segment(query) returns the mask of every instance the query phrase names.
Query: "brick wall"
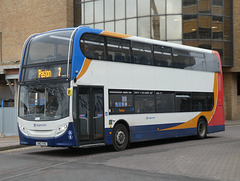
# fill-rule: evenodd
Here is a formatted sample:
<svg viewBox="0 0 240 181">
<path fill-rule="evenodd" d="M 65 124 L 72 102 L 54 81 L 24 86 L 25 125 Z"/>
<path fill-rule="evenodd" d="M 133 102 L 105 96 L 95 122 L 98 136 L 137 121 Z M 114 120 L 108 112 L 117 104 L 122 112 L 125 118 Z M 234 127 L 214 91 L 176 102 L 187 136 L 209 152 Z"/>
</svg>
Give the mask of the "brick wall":
<svg viewBox="0 0 240 181">
<path fill-rule="evenodd" d="M 1 7 L 2 5 L 2 9 L 0 12 L 0 23 L 2 20 L 2 61 L 13 61 L 20 60 L 21 58 L 22 47 L 26 38 L 34 33 L 39 33 L 53 29 L 64 28 L 71 26 L 73 26 L 73 0 L 36 0 L 32 1 L 28 0 L 0 0 Z M 1 24 L 0 29 L 1 31 Z"/>
</svg>

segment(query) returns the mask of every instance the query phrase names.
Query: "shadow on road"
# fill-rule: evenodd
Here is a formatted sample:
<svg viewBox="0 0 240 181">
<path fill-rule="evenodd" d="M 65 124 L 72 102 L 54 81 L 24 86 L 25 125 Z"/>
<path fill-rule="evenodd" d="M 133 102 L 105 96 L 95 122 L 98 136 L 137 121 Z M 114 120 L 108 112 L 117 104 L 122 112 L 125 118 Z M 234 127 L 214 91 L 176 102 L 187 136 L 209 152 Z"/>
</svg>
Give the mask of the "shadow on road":
<svg viewBox="0 0 240 181">
<path fill-rule="evenodd" d="M 112 148 L 111 146 L 101 146 L 101 147 L 81 148 L 48 148 L 50 147 L 39 148 L 43 150 L 41 151 L 33 152 L 27 154 L 36 155 L 49 156 L 70 158 L 87 156 L 96 155 L 104 153 L 116 153 Z M 152 147 L 162 145 L 178 143 L 193 141 L 199 142 L 200 140 L 195 136 L 191 136 L 189 137 L 173 138 L 150 141 L 146 141 L 142 142 L 132 143 L 128 149 L 131 150 L 141 148 Z M 218 138 L 219 136 L 214 135 L 213 137 L 212 135 L 207 137 L 207 139 L 209 139 Z"/>
</svg>

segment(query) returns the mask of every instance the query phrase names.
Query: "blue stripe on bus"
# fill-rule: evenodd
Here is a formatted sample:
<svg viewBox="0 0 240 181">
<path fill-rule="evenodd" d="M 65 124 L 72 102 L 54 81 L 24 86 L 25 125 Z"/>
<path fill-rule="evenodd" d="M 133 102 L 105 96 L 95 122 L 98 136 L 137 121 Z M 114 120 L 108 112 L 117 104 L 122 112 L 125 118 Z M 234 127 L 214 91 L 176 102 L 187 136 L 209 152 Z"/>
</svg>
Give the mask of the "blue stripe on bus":
<svg viewBox="0 0 240 181">
<path fill-rule="evenodd" d="M 83 65 L 85 57 L 84 56 L 81 52 L 80 46 L 80 42 L 79 41 L 81 37 L 84 33 L 89 33 L 100 34 L 103 30 L 94 29 L 86 27 L 80 27 L 76 32 L 74 37 L 73 48 L 72 59 L 72 63 L 71 80 L 73 80 L 75 78 L 80 71 Z M 77 70 L 77 74 L 76 72 Z"/>
<path fill-rule="evenodd" d="M 225 125 L 218 125 L 214 126 L 209 126 L 208 129 L 208 133 L 213 133 L 223 131 L 225 131 Z"/>
<path fill-rule="evenodd" d="M 170 126 L 174 126 L 176 124 L 162 124 L 164 125 L 159 125 L 139 126 L 131 127 L 131 142 L 137 142 L 144 141 L 161 139 L 168 138 L 181 137 L 195 135 L 197 134 L 197 129 L 195 128 L 179 129 L 174 130 L 158 131 L 157 128 L 162 129 L 166 128 Z M 69 123 L 69 126 L 66 132 L 62 135 L 56 138 L 40 138 L 28 137 L 24 135 L 19 130 L 20 144 L 23 145 L 36 145 L 36 141 L 40 141 L 47 142 L 49 146 L 56 147 L 78 147 L 78 140 L 76 131 L 74 127 L 73 123 Z M 112 144 L 113 128 L 106 128 L 105 131 L 105 143 L 106 145 L 110 145 Z M 222 131 L 226 130 L 225 129 L 225 125 L 218 125 L 216 126 L 209 126 L 208 129 L 208 133 L 212 133 Z M 71 136 L 71 139 L 69 139 L 69 136 Z"/>
<path fill-rule="evenodd" d="M 183 137 L 188 136 L 197 135 L 197 128 L 193 128 L 179 129 L 174 130 L 158 131 L 157 127 L 160 130 L 166 128 L 171 127 L 179 124 L 164 124 L 162 125 L 153 125 L 145 126 L 147 125 L 141 126 L 135 126 L 130 128 L 131 132 L 131 142 L 136 142 L 153 140 L 169 138 Z M 113 129 L 111 128 L 106 128 L 105 131 L 105 144 L 109 145 L 112 144 L 112 135 Z M 209 126 L 208 129 L 208 133 L 212 133 L 226 130 L 224 125 L 219 125 L 217 126 Z"/>
<path fill-rule="evenodd" d="M 23 145 L 36 145 L 37 140 L 38 141 L 47 142 L 48 146 L 53 147 L 78 147 L 78 141 L 76 131 L 74 128 L 74 127 L 73 123 L 69 123 L 69 125 L 67 131 L 62 135 L 58 137 L 54 138 L 38 138 L 25 136 L 24 133 L 23 135 L 19 129 L 20 144 Z"/>
</svg>

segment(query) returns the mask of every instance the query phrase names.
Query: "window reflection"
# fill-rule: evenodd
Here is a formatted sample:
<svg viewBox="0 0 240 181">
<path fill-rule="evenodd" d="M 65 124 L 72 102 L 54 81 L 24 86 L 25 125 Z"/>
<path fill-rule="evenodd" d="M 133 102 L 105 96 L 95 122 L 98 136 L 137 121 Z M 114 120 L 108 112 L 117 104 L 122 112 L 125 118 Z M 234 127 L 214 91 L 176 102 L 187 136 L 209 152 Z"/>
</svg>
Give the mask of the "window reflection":
<svg viewBox="0 0 240 181">
<path fill-rule="evenodd" d="M 105 21 L 113 20 L 114 18 L 114 1 L 112 0 L 105 0 Z"/>
<path fill-rule="evenodd" d="M 137 8 L 136 4 L 136 0 L 127 0 L 126 3 L 126 16 L 127 18 L 136 17 L 136 6 Z"/>
<path fill-rule="evenodd" d="M 85 12 L 85 21 L 86 25 L 88 23 L 93 23 L 93 2 L 87 2 L 89 3 L 85 3 L 85 9 L 87 9 Z"/>
<path fill-rule="evenodd" d="M 193 46 L 194 47 L 198 47 L 198 43 L 197 40 L 189 41 L 191 40 L 185 40 L 187 41 L 183 41 L 183 45 Z"/>
<path fill-rule="evenodd" d="M 95 9 L 94 7 L 95 11 L 95 22 L 98 22 L 103 21 L 103 0 L 98 0 L 96 1 L 95 2 Z"/>
<path fill-rule="evenodd" d="M 160 16 L 153 16 L 152 18 L 152 22 L 150 23 L 152 23 L 151 27 L 152 25 L 152 29 L 153 33 L 152 31 L 152 37 L 151 38 L 155 39 L 160 40 Z"/>
<path fill-rule="evenodd" d="M 198 3 L 198 7 L 199 13 L 210 14 L 211 12 L 211 0 L 199 0 Z"/>
<path fill-rule="evenodd" d="M 137 35 L 137 19 L 135 18 L 133 19 L 127 19 L 126 22 L 127 26 L 126 24 L 127 28 L 126 29 L 127 32 L 126 33 L 130 35 Z"/>
<path fill-rule="evenodd" d="M 221 57 L 223 56 L 223 42 L 215 41 L 213 41 L 212 44 L 212 49 L 218 51 Z"/>
<path fill-rule="evenodd" d="M 222 17 L 214 16 L 212 18 L 212 25 L 213 39 L 223 39 L 223 25 L 222 21 L 223 19 Z"/>
<path fill-rule="evenodd" d="M 105 25 L 105 30 L 110 31 L 114 31 L 114 22 L 113 21 L 111 22 L 106 22 Z"/>
<path fill-rule="evenodd" d="M 194 14 L 197 13 L 197 0 L 183 0 L 182 4 L 183 2 L 183 13 L 186 14 L 190 13 Z"/>
<path fill-rule="evenodd" d="M 222 4 L 223 6 L 223 1 L 221 0 L 213 0 L 212 3 L 212 14 L 218 15 L 222 15 L 223 13 L 223 9 Z"/>
<path fill-rule="evenodd" d="M 146 17 L 142 18 L 138 18 L 138 36 L 143 37 L 150 38 L 150 17 Z"/>
<path fill-rule="evenodd" d="M 197 15 L 183 15 L 183 39 L 197 39 L 197 30 L 198 28 Z"/>
<path fill-rule="evenodd" d="M 211 37 L 211 16 L 199 16 L 199 39 L 210 39 Z"/>
<path fill-rule="evenodd" d="M 224 20 L 224 40 L 229 40 L 233 39 L 231 38 L 232 30 L 231 24 L 232 24 L 231 18 L 227 17 L 225 17 Z"/>
<path fill-rule="evenodd" d="M 165 0 L 151 0 L 151 14 L 154 15 L 165 14 L 166 4 L 165 5 Z"/>
<path fill-rule="evenodd" d="M 179 15 L 171 15 L 167 16 L 167 38 L 168 40 L 175 39 L 182 39 L 182 17 Z"/>
<path fill-rule="evenodd" d="M 168 42 L 176 44 L 180 44 L 181 46 L 182 42 L 183 41 L 168 41 Z"/>
<path fill-rule="evenodd" d="M 222 65 L 229 66 L 233 66 L 233 62 L 232 51 L 232 43 L 230 42 L 225 42 L 224 45 L 224 59 L 222 59 Z"/>
<path fill-rule="evenodd" d="M 180 14 L 182 10 L 182 2 L 179 0 L 168 0 L 167 3 L 167 14 Z"/>
<path fill-rule="evenodd" d="M 121 0 L 115 0 L 115 17 L 116 19 L 120 19 L 125 18 L 125 8 L 126 10 L 125 5 L 125 1 Z"/>
<path fill-rule="evenodd" d="M 225 42 L 224 45 L 224 59 L 227 63 L 229 60 L 232 60 L 232 43 L 228 42 Z"/>
<path fill-rule="evenodd" d="M 199 47 L 202 48 L 208 49 L 212 49 L 211 45 L 211 41 L 199 41 Z"/>
<path fill-rule="evenodd" d="M 87 26 L 91 28 L 94 28 L 94 24 L 88 24 Z"/>
<path fill-rule="evenodd" d="M 98 29 L 104 29 L 104 24 L 102 23 L 97 23 L 99 24 L 95 24 L 95 28 Z"/>
<path fill-rule="evenodd" d="M 150 15 L 150 0 L 138 0 L 138 16 L 143 16 Z"/>
<path fill-rule="evenodd" d="M 125 20 L 120 20 L 122 21 L 116 21 L 116 32 L 119 33 L 125 34 Z"/>
<path fill-rule="evenodd" d="M 165 16 L 153 16 L 151 22 L 152 31 L 152 35 L 151 38 L 159 40 L 166 40 L 166 29 Z"/>
<path fill-rule="evenodd" d="M 81 4 L 81 15 L 80 13 L 82 22 L 81 21 L 79 25 L 86 23 L 85 22 L 85 4 Z M 80 19 L 80 18 L 79 17 L 79 19 Z"/>
</svg>

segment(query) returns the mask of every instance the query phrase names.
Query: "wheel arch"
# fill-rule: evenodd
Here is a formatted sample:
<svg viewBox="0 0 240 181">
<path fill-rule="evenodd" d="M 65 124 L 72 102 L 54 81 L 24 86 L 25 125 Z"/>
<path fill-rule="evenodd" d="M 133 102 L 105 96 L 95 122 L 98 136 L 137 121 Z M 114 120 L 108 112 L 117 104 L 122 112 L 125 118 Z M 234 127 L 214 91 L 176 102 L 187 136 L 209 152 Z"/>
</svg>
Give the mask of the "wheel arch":
<svg viewBox="0 0 240 181">
<path fill-rule="evenodd" d="M 126 120 L 122 119 L 119 119 L 114 125 L 113 130 L 114 130 L 116 126 L 120 124 L 124 125 L 127 129 L 129 138 L 129 143 L 127 144 L 130 144 L 131 140 L 131 132 L 130 127 Z"/>
</svg>

